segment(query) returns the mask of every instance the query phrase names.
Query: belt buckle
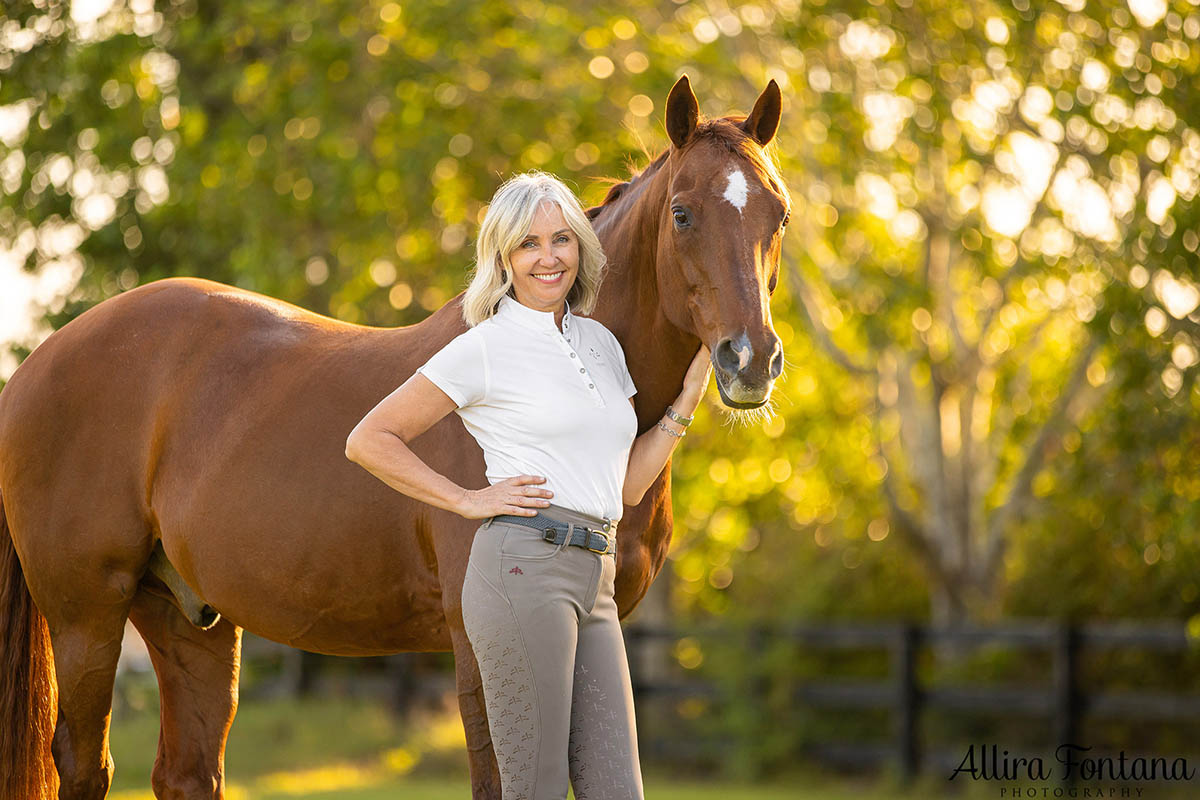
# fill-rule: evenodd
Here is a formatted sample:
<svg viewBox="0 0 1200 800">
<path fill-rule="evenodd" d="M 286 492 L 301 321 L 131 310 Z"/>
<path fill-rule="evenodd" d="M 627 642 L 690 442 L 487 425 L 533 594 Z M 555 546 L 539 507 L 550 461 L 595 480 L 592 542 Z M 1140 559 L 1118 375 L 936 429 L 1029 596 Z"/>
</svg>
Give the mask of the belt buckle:
<svg viewBox="0 0 1200 800">
<path fill-rule="evenodd" d="M 604 538 L 605 544 L 603 549 L 598 550 L 592 547 L 589 543 L 586 549 L 597 554 L 603 555 L 607 553 L 611 542 L 609 536 L 604 532 L 588 529 L 589 533 L 594 533 Z"/>
</svg>

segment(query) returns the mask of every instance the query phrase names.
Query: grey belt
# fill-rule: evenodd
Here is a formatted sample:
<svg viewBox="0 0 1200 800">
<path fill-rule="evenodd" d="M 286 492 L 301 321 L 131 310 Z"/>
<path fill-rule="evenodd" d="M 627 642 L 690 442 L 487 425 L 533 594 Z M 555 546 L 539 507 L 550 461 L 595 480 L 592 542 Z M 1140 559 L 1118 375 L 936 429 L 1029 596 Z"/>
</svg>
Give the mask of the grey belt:
<svg viewBox="0 0 1200 800">
<path fill-rule="evenodd" d="M 569 536 L 568 544 L 585 548 L 602 555 L 616 552 L 615 530 L 616 524 L 606 518 L 598 529 L 579 523 L 571 523 L 551 518 L 539 510 L 536 515 L 532 517 L 513 515 L 495 515 L 490 521 L 519 524 L 540 531 L 545 541 L 557 545 L 561 544 Z"/>
</svg>

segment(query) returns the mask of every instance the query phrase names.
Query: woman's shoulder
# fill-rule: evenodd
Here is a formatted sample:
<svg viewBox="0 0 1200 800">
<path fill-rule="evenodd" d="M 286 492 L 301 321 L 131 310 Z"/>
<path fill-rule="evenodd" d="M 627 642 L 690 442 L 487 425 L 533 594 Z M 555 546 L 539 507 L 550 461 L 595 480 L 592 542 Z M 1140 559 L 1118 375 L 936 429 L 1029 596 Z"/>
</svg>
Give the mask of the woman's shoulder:
<svg viewBox="0 0 1200 800">
<path fill-rule="evenodd" d="M 473 360 L 481 356 L 486 358 L 488 350 L 487 343 L 489 326 L 484 323 L 480 323 L 474 326 L 470 326 L 453 337 L 443 345 L 439 354 L 442 358 L 453 358 L 457 360 Z"/>
<path fill-rule="evenodd" d="M 498 329 L 493 318 L 489 317 L 472 326 L 468 326 L 466 330 L 459 334 L 455 339 L 472 340 L 485 340 Z"/>
</svg>

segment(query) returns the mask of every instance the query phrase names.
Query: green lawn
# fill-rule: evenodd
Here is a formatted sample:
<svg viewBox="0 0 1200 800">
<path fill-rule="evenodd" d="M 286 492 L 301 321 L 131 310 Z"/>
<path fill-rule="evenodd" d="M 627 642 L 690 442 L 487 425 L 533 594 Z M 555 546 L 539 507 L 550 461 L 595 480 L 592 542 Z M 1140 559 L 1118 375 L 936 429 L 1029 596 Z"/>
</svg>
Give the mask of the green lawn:
<svg viewBox="0 0 1200 800">
<path fill-rule="evenodd" d="M 370 700 L 322 697 L 308 700 L 243 701 L 232 730 L 226 754 L 227 800 L 464 800 L 471 795 L 462 725 L 455 710 L 415 715 L 411 722 L 403 725 L 381 704 Z M 997 784 L 949 785 L 944 777 L 928 776 L 902 792 L 886 779 L 846 779 L 810 771 L 777 783 L 752 785 L 669 775 L 646 764 L 646 797 L 652 800 L 919 800 L 951 796 L 964 800 L 995 800 L 1001 796 Z M 158 732 L 157 694 L 152 679 L 124 688 L 111 728 L 111 745 L 116 768 L 110 800 L 154 800 L 150 785 Z M 1142 796 L 1162 800 L 1195 796 L 1179 787 L 1155 786 L 1145 787 Z"/>
</svg>

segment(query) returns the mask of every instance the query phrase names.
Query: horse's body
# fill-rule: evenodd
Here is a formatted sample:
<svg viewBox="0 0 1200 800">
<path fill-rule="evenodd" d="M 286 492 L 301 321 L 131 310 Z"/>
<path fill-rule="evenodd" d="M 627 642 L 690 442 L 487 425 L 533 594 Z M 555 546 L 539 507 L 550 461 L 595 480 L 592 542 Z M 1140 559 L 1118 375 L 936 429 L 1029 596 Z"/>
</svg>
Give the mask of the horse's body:
<svg viewBox="0 0 1200 800">
<path fill-rule="evenodd" d="M 0 637 L 9 674 L 0 676 L 0 768 L 0 800 L 40 798 L 56 783 L 46 752 L 49 704 L 37 692 L 57 669 L 57 716 L 52 747 L 63 798 L 102 799 L 111 777 L 106 728 L 124 620 L 131 618 L 148 645 L 160 685 L 163 722 L 153 784 L 159 797 L 221 797 L 224 741 L 235 712 L 241 629 L 317 653 L 352 655 L 453 649 L 476 797 L 500 797 L 477 667 L 461 625 L 460 592 L 473 532 L 478 524 L 396 493 L 344 457 L 346 436 L 365 413 L 464 327 L 458 297 L 417 325 L 388 329 L 342 323 L 257 294 L 201 279 L 177 278 L 149 283 L 99 304 L 56 332 L 24 361 L 0 395 L 0 610 Z M 750 230 L 756 270 L 744 278 L 757 292 L 727 292 L 733 302 L 696 289 L 695 272 L 666 273 L 660 224 L 685 171 L 664 155 L 632 182 L 613 189 L 605 204 L 589 211 L 612 265 L 595 315 L 621 340 L 635 384 L 640 431 L 653 424 L 676 394 L 701 337 L 711 342 L 723 398 L 736 408 L 762 405 L 779 370 L 763 286 L 772 256 Z M 668 466 L 639 506 L 626 508 L 620 528 L 616 596 L 623 617 L 641 600 L 665 559 L 672 525 Z M 433 468 L 467 487 L 486 486 L 482 453 L 453 414 L 412 442 L 413 450 Z M 174 596 L 148 566 L 158 542 L 175 571 L 222 617 L 206 630 L 189 623 Z M 682 80 L 667 106 L 673 143 L 681 151 L 696 127 L 693 96 Z M 744 124 L 765 145 L 778 123 L 778 90 L 771 86 Z M 690 299 L 683 309 L 663 309 L 662 294 Z M 53 645 L 53 665 L 44 649 L 44 624 Z M 777 213 L 778 199 L 762 206 L 766 215 Z"/>
</svg>

